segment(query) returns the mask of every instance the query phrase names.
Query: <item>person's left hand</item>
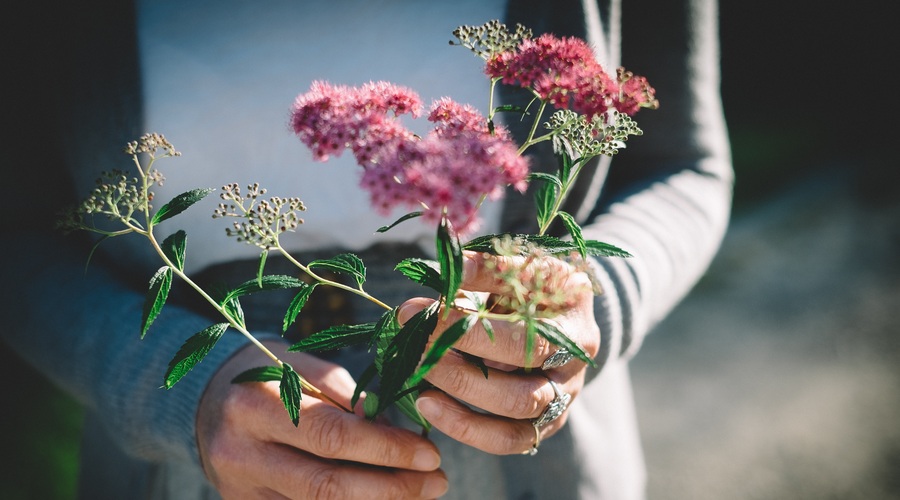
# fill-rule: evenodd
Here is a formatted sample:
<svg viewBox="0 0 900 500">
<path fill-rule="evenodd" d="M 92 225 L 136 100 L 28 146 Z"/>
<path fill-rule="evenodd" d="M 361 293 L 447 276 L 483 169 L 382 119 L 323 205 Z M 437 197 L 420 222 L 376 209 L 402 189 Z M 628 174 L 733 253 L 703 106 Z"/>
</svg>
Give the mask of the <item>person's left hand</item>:
<svg viewBox="0 0 900 500">
<path fill-rule="evenodd" d="M 526 370 L 526 337 L 523 322 L 493 321 L 494 339 L 490 339 L 479 323 L 463 336 L 427 374 L 426 379 L 437 388 L 422 392 L 417 402 L 418 409 L 436 428 L 456 440 L 492 454 L 517 454 L 531 451 L 537 438 L 532 421 L 540 416 L 557 395 L 548 380 L 555 382 L 559 390 L 576 398 L 583 387 L 587 364 L 574 358 L 563 366 L 543 371 L 539 366 L 559 348 L 540 336 L 536 336 Z M 567 302 L 550 320 L 593 358 L 599 350 L 600 334 L 593 313 L 593 293 L 589 276 L 557 258 L 544 258 L 530 263 L 519 276 L 525 281 L 537 277 L 562 289 Z M 503 294 L 507 288 L 496 277 L 496 270 L 523 265 L 522 257 L 501 257 L 467 253 L 462 288 L 469 291 Z M 402 324 L 431 303 L 432 299 L 416 298 L 403 303 L 399 311 L 399 319 Z M 541 440 L 553 435 L 566 423 L 568 411 L 539 429 Z M 436 327 L 436 336 L 461 317 L 459 312 L 453 311 Z M 489 370 L 487 379 L 479 367 L 465 359 L 463 353 L 483 359 Z"/>
</svg>

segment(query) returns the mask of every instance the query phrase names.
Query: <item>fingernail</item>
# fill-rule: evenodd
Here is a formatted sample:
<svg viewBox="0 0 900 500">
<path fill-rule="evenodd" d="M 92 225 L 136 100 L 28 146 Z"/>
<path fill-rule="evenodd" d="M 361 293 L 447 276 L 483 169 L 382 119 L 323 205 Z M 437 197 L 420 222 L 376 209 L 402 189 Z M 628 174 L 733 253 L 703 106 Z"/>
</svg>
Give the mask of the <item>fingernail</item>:
<svg viewBox="0 0 900 500">
<path fill-rule="evenodd" d="M 463 260 L 463 280 L 469 280 L 473 279 L 477 271 L 476 263 L 473 258 L 468 257 Z"/>
<path fill-rule="evenodd" d="M 446 478 L 432 475 L 427 478 L 426 479 L 423 485 L 421 494 L 423 498 L 427 498 L 432 499 L 437 498 L 445 494 L 448 489 L 448 482 Z"/>
<path fill-rule="evenodd" d="M 412 463 L 412 467 L 417 470 L 429 471 L 437 469 L 440 465 L 440 456 L 434 451 L 430 449 L 421 449 L 415 452 Z"/>
<path fill-rule="evenodd" d="M 417 313 L 424 309 L 419 304 L 402 304 L 398 309 L 397 315 L 397 319 L 400 324 L 404 324 Z"/>
<path fill-rule="evenodd" d="M 436 419 L 441 416 L 442 409 L 441 405 L 432 398 L 426 397 L 420 397 L 416 402 L 416 406 L 420 413 L 427 419 Z"/>
</svg>

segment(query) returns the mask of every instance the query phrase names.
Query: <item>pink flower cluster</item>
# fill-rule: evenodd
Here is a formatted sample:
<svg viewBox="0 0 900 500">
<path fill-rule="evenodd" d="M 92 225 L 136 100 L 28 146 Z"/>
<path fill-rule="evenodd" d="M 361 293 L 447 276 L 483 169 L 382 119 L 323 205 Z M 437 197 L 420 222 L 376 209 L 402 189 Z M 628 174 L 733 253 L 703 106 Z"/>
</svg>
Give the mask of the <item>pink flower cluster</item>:
<svg viewBox="0 0 900 500">
<path fill-rule="evenodd" d="M 549 33 L 536 38 L 525 38 L 515 50 L 502 52 L 489 59 L 484 70 L 491 78 L 501 78 L 503 83 L 516 85 L 534 90 L 542 99 L 559 109 L 570 109 L 584 115 L 589 119 L 613 109 L 632 116 L 640 107 L 656 107 L 655 92 L 646 79 L 621 70 L 617 71 L 618 79 L 613 79 L 596 60 L 592 50 L 583 40 L 576 38 L 559 38 Z"/>
<path fill-rule="evenodd" d="M 484 117 L 469 105 L 462 105 L 446 98 L 434 103 L 427 118 L 436 125 L 426 137 L 418 137 L 402 125 L 397 117 L 404 114 L 418 116 L 421 108 L 420 98 L 409 89 L 384 82 L 370 83 L 356 88 L 315 82 L 308 92 L 299 96 L 292 109 L 292 127 L 303 143 L 309 146 L 316 160 L 325 161 L 331 155 L 339 155 L 345 149 L 350 149 L 364 170 L 360 185 L 369 192 L 372 205 L 381 213 L 386 214 L 399 205 L 424 210 L 423 218 L 436 223 L 445 213 L 456 233 L 467 233 L 477 228 L 477 204 L 483 196 L 492 199 L 502 196 L 505 187 L 511 185 L 524 192 L 528 170 L 527 160 L 518 154 L 517 147 L 503 127 L 490 130 Z"/>
</svg>

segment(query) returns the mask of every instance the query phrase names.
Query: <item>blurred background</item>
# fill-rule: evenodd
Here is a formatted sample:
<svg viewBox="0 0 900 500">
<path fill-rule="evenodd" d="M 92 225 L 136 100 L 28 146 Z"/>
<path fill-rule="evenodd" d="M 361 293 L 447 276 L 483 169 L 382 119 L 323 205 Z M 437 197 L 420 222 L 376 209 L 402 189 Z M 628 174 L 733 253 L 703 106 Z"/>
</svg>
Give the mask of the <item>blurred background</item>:
<svg viewBox="0 0 900 500">
<path fill-rule="evenodd" d="M 721 3 L 723 94 L 737 173 L 733 222 L 720 253 L 697 288 L 647 340 L 633 363 L 633 380 L 648 467 L 650 499 L 900 499 L 900 265 L 900 175 L 894 157 L 897 101 L 886 73 L 896 61 L 897 39 L 879 1 L 760 1 Z M 0 422 L 0 499 L 73 499 L 76 480 L 81 409 L 0 344 L 0 362 L 7 398 Z M 9 189 L 22 189 L 15 159 L 44 154 L 51 162 L 57 152 L 38 149 L 50 106 L 36 94 L 53 91 L 53 82 L 66 76 L 54 63 L 55 31 L 78 21 L 76 9 L 29 2 L 16 16 L 4 15 L 2 34 L 8 64 L 4 108 L 19 121 L 5 132 L 7 158 L 3 170 Z M 35 54 L 49 56 L 44 64 L 23 60 Z M 4 244 L 18 243 L 6 231 Z"/>
</svg>

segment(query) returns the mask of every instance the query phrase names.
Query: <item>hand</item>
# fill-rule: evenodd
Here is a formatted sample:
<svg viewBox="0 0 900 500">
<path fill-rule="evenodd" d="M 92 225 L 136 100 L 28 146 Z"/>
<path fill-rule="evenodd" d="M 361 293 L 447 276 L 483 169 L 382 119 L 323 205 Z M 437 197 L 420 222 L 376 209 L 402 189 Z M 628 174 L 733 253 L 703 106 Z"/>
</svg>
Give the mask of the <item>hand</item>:
<svg viewBox="0 0 900 500">
<path fill-rule="evenodd" d="M 246 369 L 272 363 L 257 347 L 247 346 L 222 366 L 206 389 L 198 411 L 197 430 L 201 459 L 208 477 L 224 498 L 248 499 L 253 498 L 436 498 L 447 491 L 447 479 L 439 469 L 440 458 L 437 449 L 431 442 L 412 432 L 366 421 L 362 416 L 349 413 L 307 394 L 303 395 L 299 426 L 294 428 L 280 399 L 277 382 L 232 384 L 231 379 Z M 288 353 L 283 358 L 303 376 L 326 394 L 348 407 L 355 385 L 349 374 L 342 368 L 309 355 Z M 283 351 L 283 344 L 276 344 L 271 347 Z"/>
<path fill-rule="evenodd" d="M 439 390 L 429 390 L 420 394 L 417 405 L 420 411 L 435 427 L 454 439 L 493 454 L 516 454 L 531 450 L 536 438 L 532 420 L 540 416 L 556 395 L 547 378 L 553 380 L 561 390 L 576 398 L 584 385 L 586 364 L 576 359 L 561 367 L 543 372 L 539 367 L 558 347 L 537 335 L 526 371 L 526 336 L 522 322 L 493 321 L 494 337 L 493 342 L 479 324 L 466 333 L 428 374 L 425 378 Z M 568 302 L 549 320 L 593 357 L 599 351 L 600 335 L 593 313 L 593 294 L 589 277 L 558 258 L 544 258 L 530 263 L 519 276 L 526 282 L 538 276 L 552 276 L 551 281 L 564 292 Z M 496 277 L 496 270 L 523 266 L 525 259 L 518 257 L 499 257 L 468 253 L 462 286 L 465 290 L 501 294 L 508 288 Z M 433 301 L 418 297 L 404 303 L 399 312 L 399 320 L 404 322 Z M 540 428 L 541 439 L 552 436 L 566 423 L 567 413 Z M 490 369 L 487 379 L 480 368 L 467 361 L 461 353 L 480 357 Z M 439 333 L 459 319 L 462 313 L 454 311 L 435 328 Z M 478 412 L 460 402 L 464 402 L 485 411 Z"/>
</svg>

